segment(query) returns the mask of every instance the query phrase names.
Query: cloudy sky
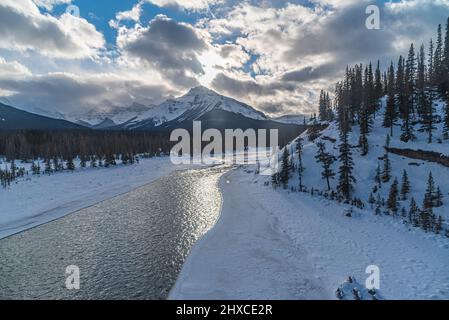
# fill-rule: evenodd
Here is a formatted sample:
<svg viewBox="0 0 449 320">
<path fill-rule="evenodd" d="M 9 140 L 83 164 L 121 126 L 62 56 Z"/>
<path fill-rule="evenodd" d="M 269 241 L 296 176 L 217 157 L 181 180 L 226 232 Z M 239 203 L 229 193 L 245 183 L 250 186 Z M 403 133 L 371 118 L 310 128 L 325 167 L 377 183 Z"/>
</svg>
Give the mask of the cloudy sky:
<svg viewBox="0 0 449 320">
<path fill-rule="evenodd" d="M 418 44 L 427 43 L 434 34 L 438 23 L 445 24 L 449 13 L 449 0 L 397 0 L 393 1 L 335 0 L 265 0 L 259 1 L 215 0 L 0 0 L 0 100 L 27 110 L 58 114 L 81 114 L 92 109 L 104 110 L 117 106 L 125 107 L 134 102 L 149 104 L 159 103 L 168 97 L 181 95 L 196 85 L 204 85 L 226 95 L 242 100 L 271 115 L 310 113 L 316 108 L 317 96 L 320 89 L 332 89 L 347 64 L 364 63 L 380 59 L 383 65 L 405 53 L 412 41 Z M 380 9 L 380 30 L 368 30 L 365 26 L 367 5 L 376 4 Z"/>
</svg>

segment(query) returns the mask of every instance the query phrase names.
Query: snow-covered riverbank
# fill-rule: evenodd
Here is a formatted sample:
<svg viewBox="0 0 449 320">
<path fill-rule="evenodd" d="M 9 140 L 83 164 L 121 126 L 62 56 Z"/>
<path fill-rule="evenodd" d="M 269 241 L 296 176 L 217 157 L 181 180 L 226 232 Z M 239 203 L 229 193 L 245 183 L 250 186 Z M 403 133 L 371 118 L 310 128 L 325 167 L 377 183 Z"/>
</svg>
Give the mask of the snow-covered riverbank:
<svg viewBox="0 0 449 320">
<path fill-rule="evenodd" d="M 186 169 L 188 166 L 177 166 L 172 164 L 169 157 L 142 159 L 139 164 L 112 167 L 108 168 L 84 168 L 78 169 L 74 172 L 63 172 L 50 175 L 30 176 L 15 182 L 6 189 L 0 189 L 0 239 L 16 233 L 39 225 L 48 222 L 115 196 L 126 193 L 166 175 L 175 170 Z"/>
<path fill-rule="evenodd" d="M 170 295 L 172 299 L 335 299 L 334 291 L 350 274 L 363 284 L 368 276 L 365 272 L 367 265 L 377 265 L 380 269 L 380 292 L 385 299 L 449 299 L 449 240 L 442 237 L 425 233 L 418 229 L 409 230 L 402 222 L 375 216 L 369 211 L 356 212 L 353 218 L 344 217 L 345 206 L 319 198 L 312 198 L 309 194 L 292 193 L 282 190 L 273 191 L 272 187 L 263 185 L 269 178 L 247 173 L 242 168 L 229 173 L 223 177 L 220 184 L 223 195 L 223 205 L 220 219 L 214 228 L 199 241 L 192 250 Z"/>
</svg>

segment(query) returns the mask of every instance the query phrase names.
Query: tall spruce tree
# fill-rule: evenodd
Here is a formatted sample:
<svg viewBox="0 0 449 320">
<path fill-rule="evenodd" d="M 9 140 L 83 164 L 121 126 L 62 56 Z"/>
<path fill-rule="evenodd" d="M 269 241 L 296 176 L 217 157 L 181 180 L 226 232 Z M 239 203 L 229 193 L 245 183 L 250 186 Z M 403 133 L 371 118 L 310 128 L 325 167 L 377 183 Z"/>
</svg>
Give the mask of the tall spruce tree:
<svg viewBox="0 0 449 320">
<path fill-rule="evenodd" d="M 396 177 L 395 179 L 391 186 L 388 199 L 387 202 L 387 207 L 393 214 L 393 215 L 397 214 L 398 210 L 398 205 L 399 207 L 398 200 L 398 196 L 399 192 L 398 187 L 398 181 Z"/>
<path fill-rule="evenodd" d="M 354 163 L 352 157 L 351 148 L 348 139 L 348 132 L 345 133 L 341 133 L 341 143 L 339 147 L 340 153 L 338 159 L 340 163 L 339 174 L 339 178 L 338 191 L 346 200 L 350 200 L 353 188 L 353 183 L 357 183 L 352 173 L 353 171 Z"/>
<path fill-rule="evenodd" d="M 299 191 L 303 191 L 303 178 L 305 169 L 303 165 L 302 155 L 303 151 L 302 141 L 303 141 L 300 137 L 297 141 L 296 146 L 296 151 L 298 155 L 298 163 L 297 168 L 299 179 Z"/>
<path fill-rule="evenodd" d="M 390 129 L 390 136 L 393 136 L 393 130 L 396 119 L 397 119 L 396 101 L 395 79 L 393 62 L 392 61 L 388 72 L 387 91 L 387 102 L 384 117 L 383 126 Z"/>
<path fill-rule="evenodd" d="M 415 226 L 418 226 L 419 224 L 419 209 L 416 202 L 414 198 L 412 198 L 410 202 L 409 217 L 409 222 Z"/>
<path fill-rule="evenodd" d="M 415 110 L 416 90 L 415 84 L 416 64 L 416 58 L 415 53 L 414 46 L 415 45 L 411 44 L 406 64 L 405 75 L 405 99 L 402 117 L 403 121 L 401 139 L 401 141 L 407 142 L 415 140 L 416 138 L 413 132 L 413 128 L 412 121 L 411 117 Z"/>
<path fill-rule="evenodd" d="M 410 183 L 406 169 L 405 171 L 404 169 L 402 177 L 401 192 L 401 199 L 403 200 L 407 200 L 408 195 L 410 192 Z"/>
<path fill-rule="evenodd" d="M 290 157 L 289 152 L 287 147 L 285 147 L 283 153 L 281 163 L 281 170 L 279 174 L 279 181 L 283 186 L 285 190 L 288 186 L 288 182 L 289 182 L 291 168 L 290 165 Z"/>
<path fill-rule="evenodd" d="M 334 156 L 326 151 L 326 147 L 324 142 L 318 142 L 317 144 L 318 152 L 317 150 L 317 155 L 315 157 L 319 163 L 321 163 L 323 170 L 321 174 L 323 179 L 325 179 L 327 184 L 327 189 L 331 191 L 330 180 L 335 176 L 335 172 L 333 171 L 332 166 L 336 159 L 335 156 Z"/>
<path fill-rule="evenodd" d="M 430 172 L 428 177 L 426 191 L 423 202 L 423 209 L 430 209 L 434 207 L 435 186 L 435 183 L 433 177 L 432 172 Z"/>
</svg>

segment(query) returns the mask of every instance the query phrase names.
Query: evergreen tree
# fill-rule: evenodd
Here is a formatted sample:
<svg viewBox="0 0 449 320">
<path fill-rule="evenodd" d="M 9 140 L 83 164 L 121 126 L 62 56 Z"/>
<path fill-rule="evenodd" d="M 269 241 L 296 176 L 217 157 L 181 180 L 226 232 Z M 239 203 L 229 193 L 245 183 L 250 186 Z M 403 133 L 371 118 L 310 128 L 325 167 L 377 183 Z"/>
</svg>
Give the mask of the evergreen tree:
<svg viewBox="0 0 449 320">
<path fill-rule="evenodd" d="M 394 74 L 394 67 L 392 62 L 388 71 L 387 94 L 387 103 L 384 118 L 383 126 L 390 129 L 390 135 L 393 136 L 393 129 L 395 122 L 397 118 L 396 103 L 395 81 Z"/>
<path fill-rule="evenodd" d="M 288 186 L 288 184 L 290 176 L 290 172 L 291 168 L 290 167 L 290 157 L 287 146 L 286 148 L 285 146 L 283 153 L 281 163 L 281 170 L 279 174 L 279 180 L 280 184 L 282 184 L 285 190 Z"/>
<path fill-rule="evenodd" d="M 350 200 L 353 187 L 353 183 L 357 182 L 352 174 L 354 163 L 352 157 L 351 148 L 349 144 L 348 137 L 348 133 L 342 133 L 341 138 L 341 143 L 339 147 L 340 154 L 338 159 L 340 163 L 339 174 L 339 179 L 338 190 L 341 195 L 347 199 L 345 200 Z"/>
<path fill-rule="evenodd" d="M 398 185 L 398 181 L 395 177 L 395 179 L 391 186 L 388 199 L 387 202 L 387 207 L 393 214 L 394 216 L 398 211 L 398 192 L 399 194 Z"/>
<path fill-rule="evenodd" d="M 435 74 L 434 55 L 434 46 L 433 39 L 431 39 L 429 44 L 428 61 L 427 83 L 428 88 L 432 88 L 433 84 L 436 82 L 435 78 Z"/>
<path fill-rule="evenodd" d="M 426 192 L 424 198 L 423 205 L 423 209 L 429 209 L 433 208 L 434 204 L 435 188 L 435 183 L 431 172 L 430 171 L 428 178 Z"/>
<path fill-rule="evenodd" d="M 326 147 L 324 142 L 319 142 L 317 143 L 318 151 L 316 157 L 317 161 L 322 164 L 322 166 L 323 170 L 321 174 L 323 179 L 325 179 L 327 184 L 327 189 L 331 191 L 330 182 L 330 178 L 331 180 L 335 176 L 335 172 L 333 171 L 332 166 L 336 159 L 333 155 L 327 152 L 326 151 Z"/>
<path fill-rule="evenodd" d="M 418 226 L 419 224 L 419 209 L 416 202 L 414 198 L 412 198 L 410 203 L 409 216 L 409 222 L 415 226 Z"/>
<path fill-rule="evenodd" d="M 303 149 L 302 143 L 302 139 L 301 138 L 297 140 L 296 147 L 296 151 L 298 155 L 298 164 L 297 168 L 299 179 L 299 190 L 302 191 L 303 191 L 303 178 L 305 169 L 303 165 L 302 157 Z"/>
<path fill-rule="evenodd" d="M 410 48 L 406 65 L 405 74 L 405 101 L 404 101 L 402 117 L 403 121 L 402 129 L 401 140 L 405 142 L 412 141 L 416 139 L 413 132 L 413 127 L 411 123 L 411 117 L 414 112 L 414 108 L 416 96 L 415 80 L 416 66 L 416 60 L 415 56 L 414 45 L 412 44 Z"/>
<path fill-rule="evenodd" d="M 437 89 L 439 93 L 442 93 L 442 87 L 441 87 L 444 80 L 445 75 L 444 74 L 443 55 L 444 51 L 443 46 L 442 31 L 442 27 L 440 23 L 438 26 L 437 36 L 437 40 L 434 55 L 434 72 L 435 70 L 434 81 L 433 86 Z"/>
<path fill-rule="evenodd" d="M 383 95 L 382 76 L 380 66 L 380 62 L 378 59 L 377 66 L 375 73 L 375 86 L 374 84 L 375 90 L 375 99 L 378 100 L 383 96 Z"/>
<path fill-rule="evenodd" d="M 325 92 L 322 89 L 320 93 L 319 106 L 319 116 L 321 121 L 326 121 L 328 120 L 328 116 L 327 101 Z"/>
<path fill-rule="evenodd" d="M 407 171 L 405 170 L 404 169 L 402 177 L 401 194 L 401 199 L 403 200 L 407 200 L 407 197 L 410 192 L 410 183 L 408 177 Z"/>
</svg>

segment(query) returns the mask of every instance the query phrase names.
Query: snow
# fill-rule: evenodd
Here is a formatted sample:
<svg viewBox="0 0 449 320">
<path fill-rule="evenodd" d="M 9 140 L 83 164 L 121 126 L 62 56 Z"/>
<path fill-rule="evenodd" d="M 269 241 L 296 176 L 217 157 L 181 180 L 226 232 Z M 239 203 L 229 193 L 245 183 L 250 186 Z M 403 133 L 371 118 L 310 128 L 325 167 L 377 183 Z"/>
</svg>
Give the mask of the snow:
<svg viewBox="0 0 449 320">
<path fill-rule="evenodd" d="M 335 291 L 339 288 L 347 289 L 346 279 L 350 276 L 358 280 L 359 285 L 364 285 L 369 275 L 366 271 L 368 266 L 378 266 L 380 271 L 380 288 L 377 295 L 383 299 L 449 299 L 449 239 L 411 226 L 400 217 L 382 215 L 376 216 L 368 201 L 374 182 L 377 165 L 383 166 L 384 145 L 389 129 L 382 127 L 383 113 L 383 108 L 377 114 L 372 130 L 368 136 L 370 147 L 369 154 L 363 158 L 357 148 L 351 148 L 355 164 L 354 173 L 356 180 L 354 196 L 360 198 L 366 205 L 364 210 L 354 208 L 352 218 L 345 215 L 350 206 L 306 193 L 293 192 L 290 188 L 297 188 L 299 182 L 297 173 L 291 177 L 287 191 L 280 188 L 274 190 L 269 184 L 271 178 L 253 174 L 254 166 L 248 166 L 229 173 L 222 178 L 220 185 L 223 195 L 223 204 L 220 219 L 216 226 L 194 246 L 170 295 L 170 299 L 336 299 Z M 400 183 L 403 169 L 407 170 L 411 184 L 411 193 L 407 201 L 400 201 L 400 206 L 408 210 L 411 197 L 415 198 L 420 207 L 425 192 L 427 178 L 430 171 L 445 197 L 443 207 L 433 209 L 435 213 L 449 220 L 449 186 L 446 182 L 449 178 L 449 168 L 437 164 L 389 154 L 393 173 L 391 181 L 383 184 L 379 192 L 383 198 L 387 199 L 391 184 L 396 176 Z M 305 169 L 303 183 L 309 189 L 326 191 L 326 183 L 321 177 L 322 168 L 315 158 L 317 150 L 316 142 L 323 141 L 329 152 L 338 155 L 339 136 L 337 124 L 332 122 L 321 133 L 321 137 L 310 142 L 306 133 L 302 134 L 304 149 L 302 158 Z M 406 143 L 399 141 L 400 125 L 396 125 L 390 145 L 395 147 L 436 151 L 449 154 L 449 141 L 436 142 L 442 135 L 442 123 L 438 123 L 434 136 L 434 143 L 428 144 L 426 133 L 415 131 L 417 141 Z M 349 136 L 350 143 L 354 146 L 358 145 L 359 129 L 355 125 Z M 437 111 L 441 115 L 444 104 L 439 101 Z M 293 142 L 286 147 L 294 154 L 295 146 Z M 330 184 L 335 191 L 338 175 Z M 333 171 L 338 172 L 339 163 L 335 162 Z M 298 160 L 296 154 L 292 159 L 295 164 Z M 413 161 L 420 166 L 409 165 Z"/>
<path fill-rule="evenodd" d="M 139 164 L 114 166 L 107 168 L 79 168 L 79 164 L 75 172 L 62 172 L 49 175 L 41 174 L 40 176 L 30 175 L 13 182 L 11 186 L 5 189 L 0 187 L 0 239 L 16 233 L 62 217 L 68 214 L 90 206 L 102 201 L 130 191 L 166 175 L 173 171 L 182 169 L 186 166 L 172 164 L 169 157 L 141 159 Z M 24 165 L 16 163 L 20 167 Z M 44 168 L 43 163 L 40 168 Z"/>
<path fill-rule="evenodd" d="M 344 212 L 347 206 L 301 193 L 294 193 L 279 189 L 275 191 L 264 183 L 270 179 L 239 168 L 223 176 L 220 183 L 223 197 L 223 205 L 219 222 L 193 248 L 170 295 L 170 299 L 336 299 L 335 291 L 351 275 L 363 284 L 369 275 L 364 273 L 369 265 L 377 265 L 380 269 L 380 295 L 386 299 L 449 299 L 449 240 L 435 235 L 427 234 L 418 229 L 410 229 L 398 220 L 373 215 L 369 210 L 357 211 L 354 218 L 345 217 Z"/>
</svg>

